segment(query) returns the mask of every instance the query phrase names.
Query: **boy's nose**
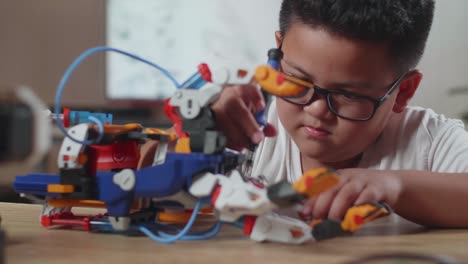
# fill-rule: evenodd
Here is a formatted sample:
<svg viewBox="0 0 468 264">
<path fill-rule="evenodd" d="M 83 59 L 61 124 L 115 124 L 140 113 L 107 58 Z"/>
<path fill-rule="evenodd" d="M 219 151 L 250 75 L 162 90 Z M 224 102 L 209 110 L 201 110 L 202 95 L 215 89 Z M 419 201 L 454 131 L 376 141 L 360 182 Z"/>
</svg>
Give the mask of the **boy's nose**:
<svg viewBox="0 0 468 264">
<path fill-rule="evenodd" d="M 307 105 L 304 106 L 304 111 L 318 119 L 328 119 L 332 117 L 333 117 L 333 113 L 329 110 L 327 101 L 326 96 L 317 93 L 313 96 L 316 98 L 313 98 L 312 102 Z"/>
</svg>

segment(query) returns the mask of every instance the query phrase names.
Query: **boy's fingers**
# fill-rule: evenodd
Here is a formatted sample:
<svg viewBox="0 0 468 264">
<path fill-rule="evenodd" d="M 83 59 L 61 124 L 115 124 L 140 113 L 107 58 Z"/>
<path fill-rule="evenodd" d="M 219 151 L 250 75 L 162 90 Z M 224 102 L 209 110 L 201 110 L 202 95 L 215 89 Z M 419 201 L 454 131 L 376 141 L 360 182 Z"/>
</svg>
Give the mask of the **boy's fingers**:
<svg viewBox="0 0 468 264">
<path fill-rule="evenodd" d="M 312 213 L 312 216 L 315 218 L 322 219 L 327 218 L 328 214 L 334 198 L 339 189 L 332 189 L 330 190 L 325 192 L 319 195 L 316 200 L 314 206 Z"/>
<path fill-rule="evenodd" d="M 158 140 L 157 142 L 152 140 L 142 146 L 140 150 L 140 159 L 139 159 L 137 167 L 138 169 L 152 165 L 154 157 L 155 152 L 159 144 Z"/>
<path fill-rule="evenodd" d="M 359 195 L 357 199 L 355 201 L 353 205 L 358 205 L 374 201 L 380 202 L 383 201 L 383 197 L 384 199 L 382 192 L 375 190 L 377 189 L 371 188 L 365 188 Z"/>
<path fill-rule="evenodd" d="M 304 215 L 308 216 L 312 215 L 313 209 L 314 211 L 314 206 L 317 198 L 315 197 L 309 199 L 304 203 L 303 208 L 301 213 Z"/>
<path fill-rule="evenodd" d="M 354 203 L 363 189 L 364 189 L 364 186 L 356 183 L 351 183 L 344 186 L 340 190 L 336 195 L 332 203 L 328 214 L 328 218 L 336 220 L 340 220 L 344 218 L 346 212 Z"/>
<path fill-rule="evenodd" d="M 243 134 L 238 132 L 236 127 L 233 122 L 231 122 L 226 124 L 224 133 L 227 139 L 228 139 L 227 146 L 227 147 L 237 151 L 240 151 L 248 145 L 250 141 L 248 137 L 247 137 Z"/>
<path fill-rule="evenodd" d="M 248 105 L 252 104 L 255 108 L 255 112 L 258 111 L 263 110 L 265 107 L 265 102 L 263 96 L 261 92 L 257 87 L 256 85 L 243 85 L 245 86 L 240 86 L 238 89 L 239 94 L 245 103 Z"/>
<path fill-rule="evenodd" d="M 248 137 L 252 143 L 257 144 L 264 138 L 264 133 L 261 131 L 259 126 L 254 117 L 249 110 L 245 104 L 238 104 L 237 107 L 232 107 L 227 110 L 228 116 L 232 117 L 232 121 L 238 126 L 237 128 L 238 132 L 242 133 Z"/>
</svg>

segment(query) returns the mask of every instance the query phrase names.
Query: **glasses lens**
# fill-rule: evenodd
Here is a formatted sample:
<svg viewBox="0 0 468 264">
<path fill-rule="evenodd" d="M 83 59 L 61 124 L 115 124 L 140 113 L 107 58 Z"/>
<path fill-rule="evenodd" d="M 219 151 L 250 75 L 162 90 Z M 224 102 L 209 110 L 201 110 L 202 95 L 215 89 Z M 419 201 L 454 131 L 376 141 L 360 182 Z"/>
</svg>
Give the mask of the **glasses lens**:
<svg viewBox="0 0 468 264">
<path fill-rule="evenodd" d="M 284 96 L 281 98 L 285 99 L 285 100 L 295 104 L 301 104 L 299 105 L 307 104 L 310 99 L 313 95 L 314 93 L 314 89 L 303 85 L 299 83 L 294 82 L 294 85 L 298 87 L 299 88 L 303 88 L 303 91 L 300 93 L 294 96 Z"/>
<path fill-rule="evenodd" d="M 374 102 L 366 98 L 349 94 L 335 93 L 330 93 L 330 103 L 333 111 L 340 116 L 351 119 L 364 120 L 370 118 L 374 112 L 375 104 Z"/>
</svg>

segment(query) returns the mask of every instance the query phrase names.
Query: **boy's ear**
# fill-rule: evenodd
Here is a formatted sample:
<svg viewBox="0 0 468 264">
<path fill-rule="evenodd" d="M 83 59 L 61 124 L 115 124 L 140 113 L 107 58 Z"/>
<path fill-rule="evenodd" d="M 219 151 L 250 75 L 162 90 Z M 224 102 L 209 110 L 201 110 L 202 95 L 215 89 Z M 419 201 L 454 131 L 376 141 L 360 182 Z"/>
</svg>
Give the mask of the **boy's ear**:
<svg viewBox="0 0 468 264">
<path fill-rule="evenodd" d="M 278 49 L 281 45 L 282 41 L 282 37 L 280 31 L 276 31 L 275 34 L 275 38 L 277 47 Z"/>
<path fill-rule="evenodd" d="M 410 100 L 414 95 L 423 77 L 422 73 L 418 70 L 412 70 L 407 74 L 401 82 L 395 103 L 393 107 L 393 111 L 397 113 L 401 113 L 405 109 L 408 104 Z"/>
</svg>

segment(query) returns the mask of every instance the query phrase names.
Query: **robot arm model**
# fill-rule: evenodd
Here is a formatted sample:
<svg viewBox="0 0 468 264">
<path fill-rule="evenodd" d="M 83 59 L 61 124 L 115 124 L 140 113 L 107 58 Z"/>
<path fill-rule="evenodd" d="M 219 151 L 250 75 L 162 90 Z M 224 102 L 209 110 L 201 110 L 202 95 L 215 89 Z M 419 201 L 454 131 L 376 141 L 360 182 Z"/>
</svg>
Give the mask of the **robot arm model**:
<svg viewBox="0 0 468 264">
<path fill-rule="evenodd" d="M 307 198 L 312 197 L 330 188 L 339 182 L 339 178 L 331 171 L 325 168 L 319 168 L 305 173 L 296 183 L 291 184 L 286 181 L 282 181 L 269 187 L 265 187 L 250 181 L 245 181 L 236 169 L 228 176 L 206 173 L 200 176 L 189 189 L 190 193 L 200 198 L 211 197 L 211 202 L 219 216 L 221 221 L 243 226 L 244 233 L 254 240 L 259 241 L 271 241 L 297 244 L 312 240 L 311 226 L 298 219 L 283 216 L 273 213 L 274 209 L 293 206 Z"/>
<path fill-rule="evenodd" d="M 46 227 L 55 225 L 80 226 L 85 230 L 98 230 L 124 232 L 138 230 L 158 241 L 170 242 L 180 239 L 193 239 L 194 235 L 187 233 L 201 207 L 212 208 L 219 221 L 243 228 L 244 233 L 254 240 L 293 243 L 302 243 L 314 239 L 314 227 L 300 220 L 276 214 L 275 209 L 293 206 L 330 188 L 338 182 L 338 177 L 330 170 L 322 168 L 307 172 L 294 184 L 283 181 L 270 186 L 263 186 L 235 169 L 245 161 L 243 154 L 227 150 L 224 134 L 217 130 L 211 107 L 226 84 L 241 84 L 250 82 L 253 76 L 267 93 L 280 96 L 294 96 L 303 92 L 307 85 L 282 74 L 275 70 L 279 63 L 280 54 L 277 50 L 270 59 L 269 65 L 259 67 L 255 72 L 227 66 L 212 70 L 205 64 L 200 65 L 197 72 L 180 86 L 173 96 L 166 101 L 165 111 L 175 128 L 175 134 L 155 128 L 145 128 L 138 124 L 113 125 L 111 115 L 67 111 L 61 116 L 53 116 L 67 121 L 68 129 L 58 156 L 59 173 L 55 174 L 33 174 L 17 176 L 14 185 L 16 191 L 27 196 L 45 197 L 46 203 L 41 218 L 42 225 Z M 163 229 L 172 229 L 161 222 L 162 214 L 174 211 L 194 210 L 187 220 L 187 226 L 177 235 L 168 238 Z M 160 142 L 151 166 L 139 168 L 140 148 L 143 143 L 154 140 Z M 73 215 L 71 208 L 77 206 L 106 208 L 106 215 L 86 216 Z M 86 123 L 89 116 L 98 121 L 94 124 Z M 343 225 L 344 230 L 354 230 Z M 174 151 L 168 146 L 175 145 Z"/>
</svg>

